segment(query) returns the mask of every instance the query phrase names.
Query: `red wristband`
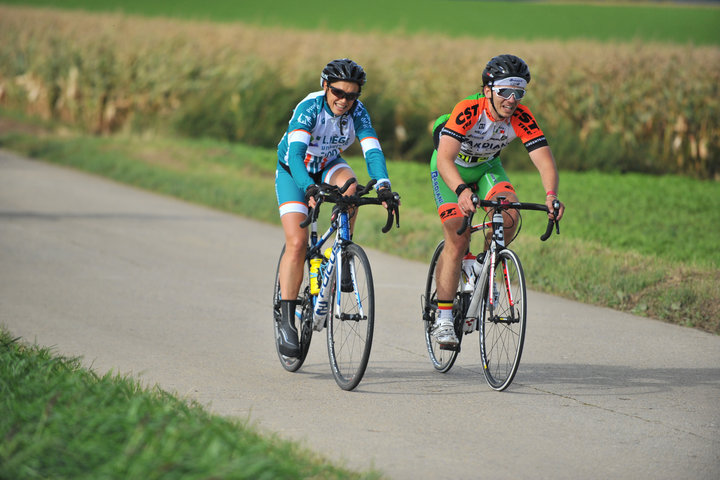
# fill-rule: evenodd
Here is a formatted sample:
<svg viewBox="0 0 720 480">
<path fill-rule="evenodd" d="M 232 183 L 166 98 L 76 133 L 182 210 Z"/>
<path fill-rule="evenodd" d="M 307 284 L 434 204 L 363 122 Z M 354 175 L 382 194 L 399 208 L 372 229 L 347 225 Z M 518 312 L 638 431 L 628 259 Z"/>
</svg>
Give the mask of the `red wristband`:
<svg viewBox="0 0 720 480">
<path fill-rule="evenodd" d="M 546 192 L 546 196 L 549 197 L 556 197 L 557 199 L 557 195 L 555 191 L 551 190 L 550 190 Z"/>
</svg>

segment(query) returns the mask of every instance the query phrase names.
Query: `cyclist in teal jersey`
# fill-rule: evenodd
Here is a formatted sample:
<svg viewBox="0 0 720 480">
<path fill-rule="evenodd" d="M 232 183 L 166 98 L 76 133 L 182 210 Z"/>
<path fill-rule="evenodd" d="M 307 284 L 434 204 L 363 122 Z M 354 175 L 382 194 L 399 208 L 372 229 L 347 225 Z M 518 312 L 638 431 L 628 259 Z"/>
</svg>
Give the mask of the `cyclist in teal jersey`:
<svg viewBox="0 0 720 480">
<path fill-rule="evenodd" d="M 377 194 L 386 208 L 392 207 L 394 197 L 388 175 L 384 156 L 367 110 L 359 99 L 366 75 L 362 67 L 348 58 L 332 60 L 323 70 L 321 76 L 322 90 L 308 94 L 294 109 L 289 125 L 278 146 L 278 162 L 275 187 L 285 239 L 285 251 L 279 267 L 282 318 L 280 328 L 281 336 L 279 348 L 284 356 L 295 357 L 299 354 L 298 335 L 295 323 L 295 309 L 303 274 L 303 266 L 308 240 L 308 230 L 299 226 L 308 215 L 308 207 L 314 207 L 318 188 L 317 184 L 322 182 L 341 186 L 356 175 L 341 155 L 355 140 L 359 139 L 370 177 L 376 181 Z M 355 184 L 345 194 L 355 194 Z"/>
<path fill-rule="evenodd" d="M 442 224 L 445 243 L 438 264 L 436 277 L 439 314 L 433 332 L 438 344 L 452 346 L 459 344 L 453 327 L 452 306 L 459 279 L 461 260 L 468 251 L 470 239 L 469 228 L 462 236 L 456 235 L 466 215 L 476 210 L 471 198 L 475 191 L 481 199 L 493 200 L 502 195 L 510 202 L 518 201 L 515 190 L 502 166 L 499 154 L 514 138 L 520 138 L 539 172 L 546 195 L 546 203 L 551 213 L 553 200 L 557 199 L 559 178 L 554 158 L 545 136 L 528 107 L 520 104 L 530 80 L 530 72 L 526 63 L 517 56 L 504 54 L 494 57 L 488 62 L 482 73 L 483 91 L 464 99 L 454 106 L 453 112 L 436 119 L 433 133 L 436 147 L 431 160 L 431 178 L 434 196 Z M 504 234 L 507 244 L 513 239 L 519 218 L 516 210 L 509 210 L 505 217 Z M 553 215 L 559 221 L 566 207 L 561 203 L 560 209 Z"/>
</svg>

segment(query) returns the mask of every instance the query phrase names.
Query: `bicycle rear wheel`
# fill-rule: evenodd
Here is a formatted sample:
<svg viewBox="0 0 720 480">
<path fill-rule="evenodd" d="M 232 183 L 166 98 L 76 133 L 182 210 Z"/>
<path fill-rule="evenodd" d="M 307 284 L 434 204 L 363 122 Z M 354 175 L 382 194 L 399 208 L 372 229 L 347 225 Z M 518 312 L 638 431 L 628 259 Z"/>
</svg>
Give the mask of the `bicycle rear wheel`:
<svg viewBox="0 0 720 480">
<path fill-rule="evenodd" d="M 346 244 L 340 254 L 343 259 L 337 266 L 349 267 L 352 279 L 352 291 L 344 292 L 342 288 L 337 288 L 336 274 L 331 287 L 332 308 L 328 317 L 327 334 L 328 353 L 333 375 L 338 385 L 345 390 L 353 390 L 363 378 L 369 359 L 373 337 L 375 304 L 373 279 L 368 258 L 362 248 L 355 244 Z"/>
<path fill-rule="evenodd" d="M 437 295 L 435 275 L 439 258 L 444 246 L 444 241 L 441 241 L 436 248 L 431 260 L 427 278 L 425 291 L 422 302 L 423 312 L 422 311 L 426 345 L 430 360 L 436 370 L 445 373 L 451 369 L 457 357 L 460 350 L 460 343 L 452 350 L 441 349 L 440 346 L 431 334 L 437 315 Z M 455 321 L 457 339 L 461 343 L 463 334 L 462 329 L 457 327 L 459 322 Z M 458 294 L 453 309 L 453 315 L 456 319 L 460 313 L 458 310 Z"/>
<path fill-rule="evenodd" d="M 497 253 L 497 263 L 493 280 L 494 284 L 494 296 L 493 305 L 490 304 L 487 285 L 481 303 L 479 328 L 480 332 L 480 350 L 483 370 L 487 383 L 495 390 L 502 391 L 510 385 L 518 369 L 522 353 L 526 328 L 526 289 L 524 273 L 519 259 L 513 251 L 506 249 Z"/>
<path fill-rule="evenodd" d="M 285 245 L 281 251 L 276 270 L 273 298 L 274 333 L 276 350 L 281 364 L 287 371 L 294 372 L 298 370 L 304 362 L 308 353 L 312 336 L 312 298 L 309 291 L 309 273 L 307 268 L 303 268 L 304 273 L 298 297 L 298 304 L 296 308 L 295 324 L 298 329 L 300 349 L 300 355 L 298 358 L 285 356 L 280 353 L 278 344 L 280 335 L 279 327 L 281 319 L 281 309 L 280 305 L 281 295 L 279 280 L 279 270 L 280 262 L 285 251 Z"/>
</svg>

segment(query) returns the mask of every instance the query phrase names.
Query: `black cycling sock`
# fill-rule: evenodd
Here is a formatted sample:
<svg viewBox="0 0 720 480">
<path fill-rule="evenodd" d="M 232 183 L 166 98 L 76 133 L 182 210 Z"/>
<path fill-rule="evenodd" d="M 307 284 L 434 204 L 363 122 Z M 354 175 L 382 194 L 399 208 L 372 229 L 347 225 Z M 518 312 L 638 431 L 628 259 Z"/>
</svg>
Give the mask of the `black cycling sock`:
<svg viewBox="0 0 720 480">
<path fill-rule="evenodd" d="M 295 313 L 298 300 L 280 300 L 281 311 L 280 334 L 278 346 L 281 354 L 292 357 L 298 356 L 300 351 L 298 335 L 298 331 L 295 325 Z"/>
</svg>

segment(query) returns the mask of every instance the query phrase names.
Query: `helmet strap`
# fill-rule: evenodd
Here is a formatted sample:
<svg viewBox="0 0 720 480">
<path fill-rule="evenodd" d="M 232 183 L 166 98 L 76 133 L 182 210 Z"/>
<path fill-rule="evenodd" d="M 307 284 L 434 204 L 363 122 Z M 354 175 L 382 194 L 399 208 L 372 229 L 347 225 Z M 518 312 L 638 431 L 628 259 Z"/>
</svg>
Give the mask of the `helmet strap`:
<svg viewBox="0 0 720 480">
<path fill-rule="evenodd" d="M 492 89 L 493 84 L 492 82 L 487 85 L 486 86 L 490 88 L 490 103 L 494 112 L 495 112 L 495 117 L 498 118 L 504 118 L 499 113 L 496 108 L 494 104 L 494 92 Z"/>
</svg>

